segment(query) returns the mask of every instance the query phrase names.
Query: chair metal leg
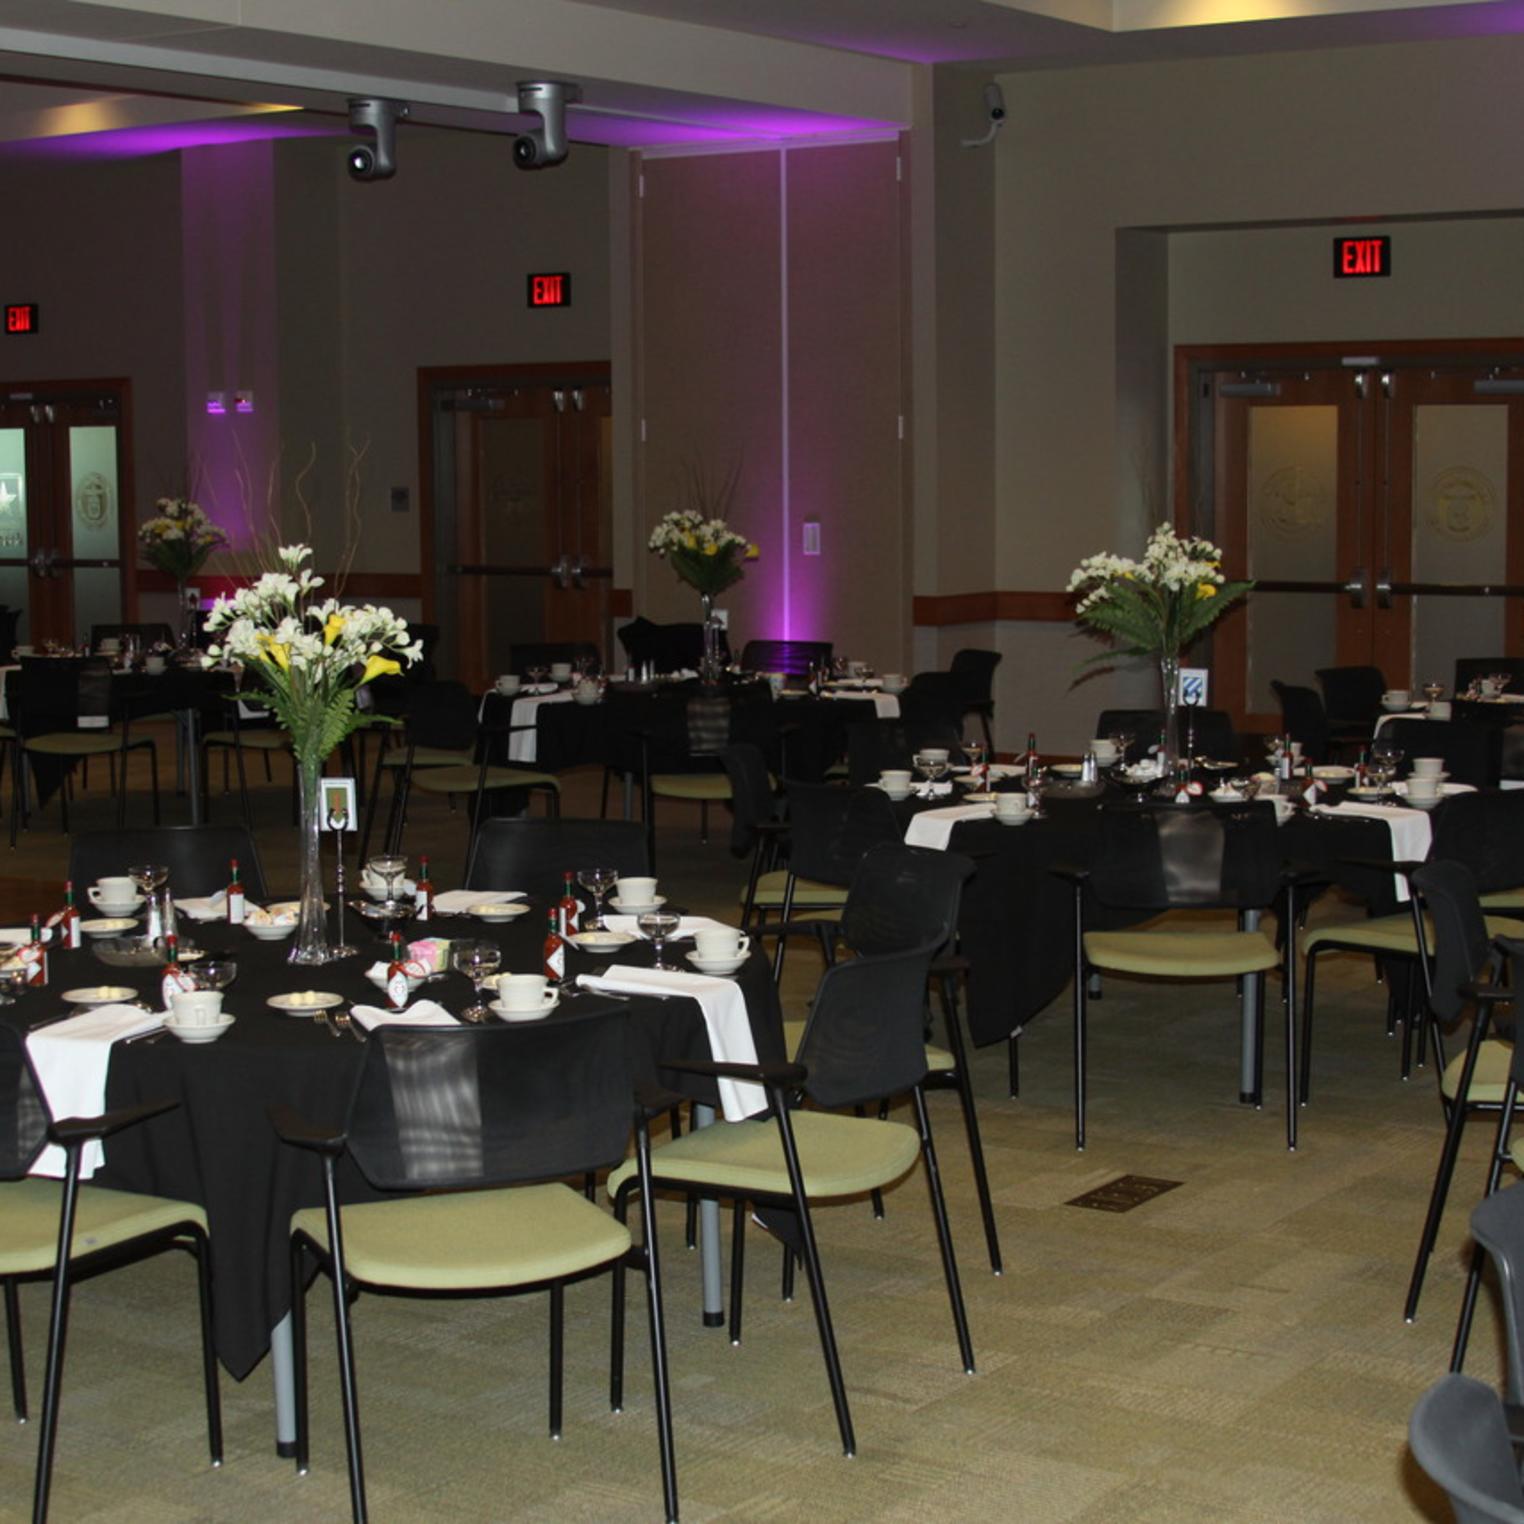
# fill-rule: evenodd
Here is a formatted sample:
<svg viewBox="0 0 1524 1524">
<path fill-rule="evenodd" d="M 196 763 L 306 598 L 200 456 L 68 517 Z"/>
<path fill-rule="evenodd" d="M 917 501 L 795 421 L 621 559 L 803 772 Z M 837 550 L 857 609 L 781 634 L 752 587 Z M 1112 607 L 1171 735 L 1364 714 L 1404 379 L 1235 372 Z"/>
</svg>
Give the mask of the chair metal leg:
<svg viewBox="0 0 1524 1524">
<path fill-rule="evenodd" d="M 610 1408 L 616 1413 L 622 1412 L 622 1398 L 624 1355 L 625 1300 L 625 1266 L 623 1260 L 615 1261 L 611 1276 Z M 627 1182 L 616 1194 L 614 1205 L 615 1218 L 622 1224 L 627 1224 L 629 1195 L 633 1182 Z M 643 1224 L 643 1232 L 649 1233 L 649 1227 Z"/>
<path fill-rule="evenodd" d="M 1450 1370 L 1458 1374 L 1462 1369 L 1470 1334 L 1486 1251 L 1478 1244 L 1474 1244 L 1452 1350 Z M 1489 1196 L 1499 1189 L 1503 1166 L 1508 1159 L 1508 1139 L 1518 1095 L 1518 1086 L 1510 1079 L 1505 1092 L 1483 1196 Z"/>
<path fill-rule="evenodd" d="M 651 1178 L 650 1143 L 648 1128 L 642 1120 L 637 1126 L 636 1149 L 641 1199 L 643 1244 L 646 1273 L 648 1319 L 665 1508 L 668 1524 L 676 1524 L 678 1517 L 678 1495 L 663 1303 L 662 1299 L 656 1214 Z"/>
<path fill-rule="evenodd" d="M 881 1190 L 874 1188 L 870 1193 L 870 1199 L 873 1215 L 876 1220 L 883 1220 L 885 1216 L 884 1202 Z M 859 1104 L 854 1107 L 854 1114 L 859 1118 L 866 1118 L 866 1111 L 863 1105 Z M 886 1111 L 888 1102 L 884 1102 L 884 1108 L 881 1112 L 881 1120 Z"/>
<path fill-rule="evenodd" d="M 223 1460 L 223 1441 L 220 1393 L 215 1345 L 213 1290 L 210 1244 L 204 1234 L 197 1232 L 190 1237 L 191 1251 L 196 1262 L 202 1345 L 202 1363 L 210 1458 L 213 1467 L 220 1467 Z"/>
<path fill-rule="evenodd" d="M 974 1357 L 939 1170 L 925 1099 L 924 1086 L 916 1085 L 912 1092 L 914 1100 L 934 1218 L 961 1356 L 966 1375 L 975 1372 Z"/>
<path fill-rule="evenodd" d="M 15 1280 L 6 1279 L 4 1283 L 4 1295 L 6 1322 L 14 1412 L 18 1423 L 25 1424 L 28 1417 L 18 1292 Z"/>
<path fill-rule="evenodd" d="M 739 1198 L 733 1204 L 730 1301 L 730 1340 L 733 1347 L 741 1344 L 742 1315 L 742 1296 L 744 1288 L 744 1258 L 746 1213 L 744 1200 Z"/>
<path fill-rule="evenodd" d="M 1008 1052 L 1008 1090 L 1011 1099 L 1019 1099 L 1019 1038 L 1020 1034 L 1019 1030 L 1010 1035 L 1007 1040 Z"/>
<path fill-rule="evenodd" d="M 1003 1266 L 977 1115 L 956 996 L 956 976 L 945 973 L 939 980 L 945 1026 L 955 1066 L 954 1072 L 959 1096 L 992 1273 L 1002 1275 Z"/>
<path fill-rule="evenodd" d="M 306 1319 L 306 1255 L 300 1240 L 293 1238 L 290 1244 L 290 1258 L 292 1293 L 291 1313 L 295 1466 L 299 1476 L 307 1473 L 309 1462 L 309 1428 Z"/>
<path fill-rule="evenodd" d="M 1074 982 L 1073 1037 L 1074 1095 L 1076 1149 L 1082 1152 L 1085 1146 L 1086 1093 L 1086 982 L 1082 950 Z"/>
<path fill-rule="evenodd" d="M 550 1287 L 549 1306 L 550 1327 L 549 1332 L 549 1431 L 552 1440 L 559 1440 L 562 1432 L 563 1404 L 563 1340 L 564 1318 L 564 1283 L 556 1282 Z"/>
<path fill-rule="evenodd" d="M 324 1157 L 328 1203 L 330 1267 L 341 1392 L 347 1447 L 353 1524 L 366 1524 L 367 1514 L 351 1323 L 342 1248 L 342 1242 L 332 1158 Z"/>
<path fill-rule="evenodd" d="M 796 884 L 796 877 L 790 868 L 786 879 L 780 915 L 780 929 L 778 933 L 773 970 L 774 985 L 781 983 L 788 939 L 787 928 L 792 915 Z"/>
<path fill-rule="evenodd" d="M 1303 996 L 1301 1032 L 1301 1048 L 1299 1059 L 1298 1101 L 1303 1107 L 1308 1104 L 1310 1088 L 1311 1053 L 1312 1049 L 1311 1038 L 1314 1003 L 1314 987 L 1317 952 L 1315 948 L 1306 955 L 1306 973 Z"/>
<path fill-rule="evenodd" d="M 1297 1077 L 1298 1073 L 1296 1047 L 1297 1025 L 1296 998 L 1296 928 L 1293 891 L 1288 890 L 1287 932 L 1283 968 L 1283 990 L 1285 1013 L 1285 1091 L 1287 1142 L 1288 1151 L 1296 1151 L 1298 1122 Z"/>
<path fill-rule="evenodd" d="M 43 1406 L 34 1489 L 33 1524 L 45 1524 L 47 1514 L 57 1427 L 62 1368 L 69 1310 L 71 1251 L 77 1207 L 79 1158 L 82 1145 L 70 1146 L 62 1196 L 58 1245 L 55 1262 L 48 1343 L 45 1361 Z"/>
</svg>

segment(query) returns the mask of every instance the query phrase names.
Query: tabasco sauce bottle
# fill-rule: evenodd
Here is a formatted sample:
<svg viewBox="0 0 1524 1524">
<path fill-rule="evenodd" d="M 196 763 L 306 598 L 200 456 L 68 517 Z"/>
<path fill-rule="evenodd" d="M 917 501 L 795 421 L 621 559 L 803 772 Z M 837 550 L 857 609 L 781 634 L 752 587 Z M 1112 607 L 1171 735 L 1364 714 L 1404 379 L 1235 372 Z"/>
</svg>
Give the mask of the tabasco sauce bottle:
<svg viewBox="0 0 1524 1524">
<path fill-rule="evenodd" d="M 246 911 L 246 896 L 244 888 L 240 881 L 238 861 L 233 858 L 230 862 L 230 882 L 225 892 L 226 906 L 226 919 L 229 924 L 240 925 L 244 923 Z"/>
<path fill-rule="evenodd" d="M 548 916 L 548 925 L 543 952 L 544 973 L 548 983 L 559 986 L 565 975 L 565 942 L 558 929 L 558 909 L 552 909 Z"/>
</svg>

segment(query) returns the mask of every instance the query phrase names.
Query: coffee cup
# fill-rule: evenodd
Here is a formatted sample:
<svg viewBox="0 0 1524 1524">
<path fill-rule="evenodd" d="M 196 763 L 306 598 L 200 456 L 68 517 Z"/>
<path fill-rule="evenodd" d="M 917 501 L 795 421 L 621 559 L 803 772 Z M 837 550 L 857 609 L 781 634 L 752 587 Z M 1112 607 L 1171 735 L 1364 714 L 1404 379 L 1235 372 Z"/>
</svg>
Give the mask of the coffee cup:
<svg viewBox="0 0 1524 1524">
<path fill-rule="evenodd" d="M 1411 764 L 1411 771 L 1413 775 L 1421 778 L 1438 779 L 1438 775 L 1444 770 L 1444 758 L 1436 756 L 1413 757 Z"/>
<path fill-rule="evenodd" d="M 1416 800 L 1432 800 L 1438 798 L 1441 790 L 1441 781 L 1436 777 L 1413 774 L 1409 777 L 1406 784 L 1406 791 L 1408 798 Z"/>
<path fill-rule="evenodd" d="M 734 928 L 721 926 L 704 928 L 695 931 L 693 939 L 699 958 L 706 961 L 717 961 L 734 959 L 747 956 L 750 946 L 750 937 Z"/>
<path fill-rule="evenodd" d="M 497 693 L 505 697 L 512 697 L 519 692 L 521 685 L 521 680 L 517 674 L 502 674 L 497 677 L 495 685 Z"/>
<path fill-rule="evenodd" d="M 909 795 L 911 787 L 911 774 L 909 770 L 891 769 L 881 772 L 879 781 L 884 792 L 894 799 L 903 799 Z"/>
<path fill-rule="evenodd" d="M 908 685 L 908 681 L 904 675 L 896 672 L 892 672 L 883 674 L 882 685 L 884 692 L 891 694 L 896 694 L 904 690 Z"/>
<path fill-rule="evenodd" d="M 589 705 L 597 702 L 601 696 L 601 690 L 598 682 L 592 679 L 585 678 L 578 681 L 573 688 L 573 697 L 576 702 L 583 705 Z"/>
<path fill-rule="evenodd" d="M 1090 751 L 1100 765 L 1109 766 L 1115 763 L 1119 754 L 1119 748 L 1116 742 L 1108 739 L 1096 739 L 1090 743 Z"/>
<path fill-rule="evenodd" d="M 780 672 L 774 672 L 767 675 L 767 679 L 770 690 L 775 697 L 779 695 L 784 691 L 787 680 L 787 675 Z"/>
<path fill-rule="evenodd" d="M 616 897 L 622 904 L 632 906 L 646 906 L 652 904 L 656 898 L 657 882 L 656 877 L 620 877 L 616 883 Z"/>
<path fill-rule="evenodd" d="M 852 660 L 847 663 L 850 677 L 860 679 L 866 676 L 868 672 L 868 665 L 865 661 Z"/>
<path fill-rule="evenodd" d="M 220 1019 L 222 1010 L 223 992 L 216 990 L 178 991 L 171 996 L 171 1016 L 176 1023 L 189 1026 L 213 1024 Z"/>
<path fill-rule="evenodd" d="M 996 795 L 995 808 L 997 817 L 1003 819 L 1019 818 L 1030 812 L 1029 797 L 1024 792 L 1004 792 Z"/>
<path fill-rule="evenodd" d="M 1484 677 L 1478 681 L 1478 689 L 1482 698 L 1494 698 L 1501 692 L 1501 685 L 1495 677 Z"/>
<path fill-rule="evenodd" d="M 1391 689 L 1385 691 L 1382 696 L 1383 707 L 1393 711 L 1407 708 L 1411 701 L 1411 691 L 1406 689 Z"/>
<path fill-rule="evenodd" d="M 145 671 L 151 675 L 160 675 L 166 670 L 166 661 L 163 655 L 155 654 L 146 657 L 144 663 Z"/>
<path fill-rule="evenodd" d="M 1449 720 L 1452 716 L 1452 706 L 1449 700 L 1435 700 L 1430 703 L 1429 710 L 1429 717 L 1434 720 Z"/>
<path fill-rule="evenodd" d="M 559 682 L 567 680 L 572 676 L 572 667 L 570 662 L 554 662 L 549 665 L 549 674 L 552 680 Z"/>
<path fill-rule="evenodd" d="M 99 879 L 94 885 L 88 886 L 86 893 L 92 904 L 99 909 L 117 910 L 133 908 L 142 901 L 134 881 L 127 876 L 110 876 Z"/>
<path fill-rule="evenodd" d="M 498 1005 L 505 1011 L 522 1012 L 541 1010 L 553 1005 L 558 997 L 554 987 L 548 987 L 545 976 L 538 974 L 509 974 L 499 976 L 496 983 Z"/>
</svg>

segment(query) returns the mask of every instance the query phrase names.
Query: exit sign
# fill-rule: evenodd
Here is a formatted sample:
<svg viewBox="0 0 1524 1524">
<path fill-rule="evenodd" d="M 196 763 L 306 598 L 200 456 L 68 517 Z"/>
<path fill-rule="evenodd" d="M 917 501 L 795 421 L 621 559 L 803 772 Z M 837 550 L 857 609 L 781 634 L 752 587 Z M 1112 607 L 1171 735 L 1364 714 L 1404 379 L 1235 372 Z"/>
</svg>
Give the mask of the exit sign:
<svg viewBox="0 0 1524 1524">
<path fill-rule="evenodd" d="M 34 303 L 11 303 L 4 306 L 4 331 L 8 334 L 34 334 L 39 331 L 39 306 Z"/>
<path fill-rule="evenodd" d="M 1388 277 L 1391 273 L 1391 238 L 1385 235 L 1370 237 L 1336 237 L 1333 241 L 1333 273 L 1336 278 L 1359 278 Z"/>
<path fill-rule="evenodd" d="M 527 278 L 527 294 L 528 306 L 532 308 L 550 308 L 569 307 L 571 303 L 571 289 L 569 272 L 529 274 Z"/>
</svg>

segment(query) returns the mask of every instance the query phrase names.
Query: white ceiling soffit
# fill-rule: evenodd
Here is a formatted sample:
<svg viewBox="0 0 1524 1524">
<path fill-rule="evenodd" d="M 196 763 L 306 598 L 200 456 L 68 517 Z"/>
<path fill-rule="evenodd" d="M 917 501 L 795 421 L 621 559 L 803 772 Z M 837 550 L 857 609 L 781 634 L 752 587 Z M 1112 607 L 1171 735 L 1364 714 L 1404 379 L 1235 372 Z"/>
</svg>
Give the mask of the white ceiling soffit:
<svg viewBox="0 0 1524 1524">
<path fill-rule="evenodd" d="M 1256 22 L 1303 20 L 1318 17 L 1454 7 L 1478 8 L 1494 0 L 1229 0 L 1082 0 L 984 0 L 989 4 L 1050 17 L 1068 23 L 1115 32 L 1243 24 Z"/>
</svg>

